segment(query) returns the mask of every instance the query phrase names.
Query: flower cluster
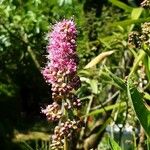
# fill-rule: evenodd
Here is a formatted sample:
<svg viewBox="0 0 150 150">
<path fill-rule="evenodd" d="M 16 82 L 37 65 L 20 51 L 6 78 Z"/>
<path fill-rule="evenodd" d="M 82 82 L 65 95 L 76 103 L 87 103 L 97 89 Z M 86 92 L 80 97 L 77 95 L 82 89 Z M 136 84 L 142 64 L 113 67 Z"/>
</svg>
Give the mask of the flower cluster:
<svg viewBox="0 0 150 150">
<path fill-rule="evenodd" d="M 53 102 L 53 104 L 47 106 L 46 109 L 42 109 L 42 113 L 45 114 L 49 122 L 50 121 L 57 121 L 61 118 L 62 114 L 61 109 L 60 111 L 60 106 L 55 102 Z"/>
<path fill-rule="evenodd" d="M 143 88 L 147 85 L 148 81 L 146 75 L 145 71 L 146 73 L 145 68 L 142 63 L 141 61 L 141 65 L 140 63 L 139 67 L 137 71 L 138 79 L 138 86 L 141 91 L 143 91 Z"/>
<path fill-rule="evenodd" d="M 130 33 L 129 36 L 128 41 L 129 45 L 133 46 L 133 47 L 137 48 L 141 46 L 141 42 L 139 33 L 135 31 L 134 31 Z"/>
<path fill-rule="evenodd" d="M 78 108 L 80 108 L 81 104 L 81 100 L 79 99 L 78 98 L 75 94 L 71 93 L 69 95 L 68 93 L 68 98 L 72 101 L 67 101 L 64 103 L 64 107 L 67 109 Z"/>
<path fill-rule="evenodd" d="M 55 148 L 59 149 L 63 148 L 62 146 L 64 143 L 64 137 L 67 137 L 67 139 L 71 139 L 72 137 L 73 132 L 77 130 L 79 127 L 80 129 L 80 123 L 81 125 L 80 121 L 72 120 L 73 121 L 69 120 L 68 120 L 64 123 L 59 124 L 61 125 L 55 127 L 54 134 L 52 137 L 52 140 L 51 149 L 57 149 Z"/>
<path fill-rule="evenodd" d="M 70 138 L 72 132 L 78 128 L 78 124 L 77 126 L 78 120 L 74 121 L 68 120 L 69 115 L 65 115 L 64 111 L 66 112 L 67 110 L 72 111 L 71 115 L 72 114 L 74 113 L 74 109 L 79 109 L 81 105 L 81 102 L 79 98 L 74 94 L 76 89 L 77 90 L 80 86 L 80 79 L 78 75 L 77 74 L 77 70 L 78 58 L 76 53 L 76 49 L 77 45 L 76 44 L 77 32 L 76 27 L 73 20 L 65 20 L 65 19 L 60 22 L 57 22 L 52 28 L 52 32 L 48 35 L 49 39 L 49 42 L 47 48 L 48 55 L 47 56 L 48 62 L 44 69 L 43 68 L 42 73 L 45 79 L 48 84 L 51 84 L 52 96 L 54 103 L 50 105 L 47 106 L 47 108 L 42 110 L 42 112 L 46 115 L 48 120 L 51 121 L 57 121 L 61 122 L 61 126 L 57 126 L 55 129 L 54 134 L 52 137 L 52 142 L 51 147 L 54 149 L 60 149 L 63 145 L 64 137 L 69 138 Z M 73 114 L 71 118 L 73 119 Z"/>
<path fill-rule="evenodd" d="M 129 34 L 128 42 L 129 46 L 131 46 L 133 48 L 141 48 L 147 53 L 148 53 L 150 49 L 149 50 L 150 44 L 150 22 L 145 22 L 145 23 L 141 25 L 141 31 L 137 32 L 138 31 L 134 31 Z M 138 82 L 136 83 L 138 86 L 139 90 L 143 91 L 144 87 L 147 85 L 148 81 L 146 75 L 146 70 L 144 66 L 143 68 L 143 63 L 142 65 L 140 62 L 139 67 L 137 71 Z"/>
<path fill-rule="evenodd" d="M 134 31 L 129 34 L 128 43 L 129 45 L 135 48 L 140 48 L 144 45 L 148 46 L 149 48 L 150 44 L 150 22 L 147 22 L 141 25 L 141 32 L 138 32 Z"/>
<path fill-rule="evenodd" d="M 49 84 L 52 84 L 53 98 L 58 100 L 64 98 L 64 96 L 66 97 L 68 93 L 70 93 L 73 89 L 77 89 L 80 85 L 80 80 L 78 76 L 77 75 L 77 67 L 78 59 L 76 53 L 76 41 L 77 33 L 75 25 L 73 21 L 71 20 L 64 20 L 61 22 L 59 22 L 53 26 L 53 30 L 49 35 L 49 44 L 47 48 L 48 55 L 47 57 L 50 61 L 47 65 L 42 72 L 44 77 Z"/>
<path fill-rule="evenodd" d="M 150 7 L 150 0 L 144 0 L 141 4 L 141 6 L 147 9 L 149 9 Z"/>
<path fill-rule="evenodd" d="M 148 36 L 150 36 L 150 22 L 147 22 L 143 24 L 142 27 L 142 33 Z"/>
<path fill-rule="evenodd" d="M 51 76 L 44 75 L 49 83 L 53 83 L 58 79 L 56 78 L 55 77 L 55 73 L 56 73 L 59 71 L 61 71 L 57 74 L 59 75 L 63 73 L 69 74 L 76 73 L 77 67 L 77 57 L 75 52 L 76 48 L 76 40 L 77 32 L 73 21 L 71 20 L 62 20 L 64 21 L 60 22 L 53 26 L 53 30 L 49 35 L 49 44 L 47 48 L 48 56 L 48 60 L 49 58 L 51 62 L 50 63 L 48 66 L 51 75 Z M 55 72 L 53 75 L 51 72 Z"/>
</svg>

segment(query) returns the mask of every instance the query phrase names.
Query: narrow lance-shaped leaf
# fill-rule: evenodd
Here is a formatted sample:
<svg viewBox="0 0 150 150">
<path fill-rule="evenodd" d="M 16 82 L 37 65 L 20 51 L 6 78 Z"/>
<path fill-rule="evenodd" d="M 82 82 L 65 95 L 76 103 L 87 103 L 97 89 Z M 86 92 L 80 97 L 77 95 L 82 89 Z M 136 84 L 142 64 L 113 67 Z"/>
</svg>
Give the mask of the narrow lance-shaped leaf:
<svg viewBox="0 0 150 150">
<path fill-rule="evenodd" d="M 150 21 L 150 17 L 145 18 L 133 19 L 129 19 L 122 21 L 112 23 L 110 26 L 112 26 L 116 27 L 117 25 L 120 26 L 118 25 L 125 27 L 132 24 L 137 24 Z"/>
<path fill-rule="evenodd" d="M 103 52 L 96 57 L 90 62 L 85 66 L 85 70 L 86 69 L 93 67 L 100 62 L 105 58 L 110 55 L 114 53 L 116 51 L 106 51 L 108 52 Z"/>
<path fill-rule="evenodd" d="M 132 12 L 131 13 L 131 19 L 132 19 L 136 20 L 139 19 L 143 11 L 143 8 L 139 7 L 140 8 L 133 8 Z M 131 25 L 130 31 L 132 31 L 133 27 L 134 29 L 134 25 L 135 24 Z"/>
<path fill-rule="evenodd" d="M 144 92 L 144 94 L 143 98 L 150 101 L 150 94 L 146 92 Z"/>
<path fill-rule="evenodd" d="M 86 115 L 83 116 L 83 117 L 95 115 L 103 113 L 103 112 L 112 110 L 117 108 L 124 107 L 126 106 L 126 102 L 120 102 L 122 103 L 117 103 L 109 106 L 105 106 L 105 108 L 98 109 L 91 112 Z"/>
<path fill-rule="evenodd" d="M 131 13 L 131 18 L 134 19 L 138 19 L 140 16 L 143 10 L 144 9 L 140 7 L 138 8 L 133 8 L 132 12 Z"/>
<path fill-rule="evenodd" d="M 139 53 L 134 62 L 133 67 L 132 67 L 130 72 L 128 76 L 128 81 L 130 79 L 132 75 L 137 69 L 140 61 L 143 60 L 144 56 L 145 58 L 146 53 L 142 50 L 140 51 L 139 52 Z"/>
<path fill-rule="evenodd" d="M 111 72 L 105 67 L 106 72 L 108 72 L 109 76 L 113 79 L 117 86 L 121 88 L 120 89 L 126 90 L 126 85 L 124 81 L 120 78 L 116 76 L 116 75 Z"/>
<path fill-rule="evenodd" d="M 90 79 L 90 84 L 92 92 L 92 93 L 97 94 L 98 92 L 98 81 L 93 79 L 91 81 Z"/>
<path fill-rule="evenodd" d="M 137 89 L 138 88 L 132 87 L 131 89 L 128 82 L 127 87 L 127 91 L 129 99 L 131 100 L 135 111 L 138 118 L 145 131 L 150 138 L 150 112 L 145 105 L 143 100 L 142 96 Z"/>
<path fill-rule="evenodd" d="M 120 146 L 116 143 L 113 139 L 109 138 L 109 143 L 111 150 L 121 150 Z"/>
<path fill-rule="evenodd" d="M 129 6 L 122 2 L 118 0 L 109 0 L 110 2 L 116 6 L 117 6 L 122 9 L 129 12 L 132 11 L 132 7 Z"/>
<path fill-rule="evenodd" d="M 146 55 L 143 62 L 144 62 L 146 74 L 149 81 L 150 81 L 150 57 Z"/>
</svg>

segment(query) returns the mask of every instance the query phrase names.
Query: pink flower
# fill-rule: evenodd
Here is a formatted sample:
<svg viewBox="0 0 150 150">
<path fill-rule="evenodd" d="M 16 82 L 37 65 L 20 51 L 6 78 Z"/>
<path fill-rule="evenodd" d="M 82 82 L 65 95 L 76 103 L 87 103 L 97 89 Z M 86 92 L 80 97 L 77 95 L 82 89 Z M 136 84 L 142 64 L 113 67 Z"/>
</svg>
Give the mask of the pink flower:
<svg viewBox="0 0 150 150">
<path fill-rule="evenodd" d="M 51 33 L 49 33 L 49 42 L 47 48 L 48 55 L 47 57 L 48 61 L 45 67 L 44 69 L 43 67 L 42 73 L 47 83 L 52 85 L 51 87 L 52 93 L 52 97 L 55 101 L 59 103 L 62 99 L 71 99 L 69 96 L 72 91 L 78 89 L 80 86 L 80 79 L 77 74 L 77 70 L 78 58 L 76 52 L 76 42 L 77 32 L 76 27 L 73 20 L 65 20 L 65 19 L 60 22 L 58 22 L 51 28 L 53 29 Z"/>
<path fill-rule="evenodd" d="M 73 73 L 76 77 L 77 66 L 78 60 L 76 53 L 76 42 L 77 32 L 76 27 L 73 20 L 67 20 L 65 19 L 55 24 L 52 29 L 53 29 L 51 33 L 49 33 L 49 43 L 47 47 L 48 56 L 46 57 L 50 60 L 47 65 L 42 71 L 44 77 L 46 81 L 50 84 L 58 83 L 57 82 L 58 77 L 59 79 L 59 75 L 57 75 L 57 71 L 62 71 L 62 73 L 63 75 L 68 74 L 72 75 Z M 69 84 L 72 85 L 74 84 Z"/>
<path fill-rule="evenodd" d="M 78 89 L 80 85 L 80 79 L 78 75 L 77 74 L 77 70 L 78 58 L 76 52 L 76 42 L 77 32 L 76 27 L 73 20 L 65 20 L 65 19 L 60 22 L 58 22 L 54 25 L 52 29 L 53 29 L 51 33 L 49 33 L 49 42 L 47 48 L 48 55 L 47 56 L 48 61 L 45 67 L 42 71 L 42 73 L 47 83 L 51 84 L 52 96 L 52 97 L 54 101 L 51 105 L 49 105 L 44 109 L 42 109 L 42 113 L 44 113 L 49 121 L 63 121 L 63 119 L 67 117 L 65 115 L 63 112 L 64 110 L 79 109 L 81 105 L 81 102 L 74 93 L 74 90 Z M 61 126 L 56 127 L 54 132 L 54 136 L 52 136 L 52 141 L 51 148 L 54 149 L 58 149 L 62 148 L 64 137 L 65 136 L 69 139 L 71 136 L 72 132 L 78 129 L 78 124 L 79 126 L 80 121 L 77 121 L 68 119 L 65 123 L 61 123 Z M 60 106 L 62 103 L 62 107 Z"/>
<path fill-rule="evenodd" d="M 47 50 L 49 54 L 48 58 L 49 58 L 51 62 L 56 68 L 59 67 L 59 69 L 72 72 L 72 71 L 76 72 L 76 56 L 77 57 L 75 53 L 76 49 L 76 39 L 77 33 L 75 25 L 73 21 L 74 20 L 65 20 L 64 18 L 64 20 L 58 23 L 57 23 L 53 26 L 53 30 L 49 35 L 49 44 L 47 48 Z M 73 70 L 71 68 L 75 68 Z M 74 55 L 75 57 L 73 57 Z"/>
<path fill-rule="evenodd" d="M 47 106 L 46 108 L 41 110 L 43 114 L 45 114 L 46 115 L 48 120 L 51 121 L 58 121 L 61 117 L 62 113 L 60 109 L 60 106 L 55 102 L 51 103 L 53 104 Z"/>
</svg>

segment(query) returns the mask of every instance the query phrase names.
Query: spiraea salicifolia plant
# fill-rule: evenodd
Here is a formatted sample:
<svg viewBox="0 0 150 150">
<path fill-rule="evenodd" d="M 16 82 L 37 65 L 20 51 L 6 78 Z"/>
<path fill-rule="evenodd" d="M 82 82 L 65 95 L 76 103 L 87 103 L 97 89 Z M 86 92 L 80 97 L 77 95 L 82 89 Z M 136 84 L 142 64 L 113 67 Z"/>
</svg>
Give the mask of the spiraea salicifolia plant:
<svg viewBox="0 0 150 150">
<path fill-rule="evenodd" d="M 47 48 L 48 55 L 47 56 L 48 61 L 45 67 L 42 71 L 42 73 L 47 83 L 51 85 L 53 103 L 49 105 L 44 109 L 42 109 L 42 113 L 44 113 L 49 121 L 59 122 L 55 128 L 52 137 L 51 149 L 69 149 L 69 144 L 74 137 L 76 132 L 80 130 L 81 123 L 79 118 L 77 115 L 77 111 L 81 106 L 81 102 L 75 94 L 75 90 L 77 90 L 80 86 L 80 79 L 77 74 L 77 70 L 78 58 L 76 53 L 76 49 L 77 45 L 76 46 L 77 31 L 76 26 L 73 20 L 67 20 L 65 19 L 60 22 L 57 22 L 52 28 L 52 32 L 48 34 L 49 42 Z"/>
</svg>

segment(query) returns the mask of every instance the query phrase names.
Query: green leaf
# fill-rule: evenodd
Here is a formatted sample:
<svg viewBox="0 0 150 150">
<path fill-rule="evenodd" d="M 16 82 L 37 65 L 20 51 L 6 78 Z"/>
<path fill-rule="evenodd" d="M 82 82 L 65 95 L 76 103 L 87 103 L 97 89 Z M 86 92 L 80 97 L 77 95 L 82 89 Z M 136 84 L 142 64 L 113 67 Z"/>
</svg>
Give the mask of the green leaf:
<svg viewBox="0 0 150 150">
<path fill-rule="evenodd" d="M 90 79 L 85 77 L 80 77 L 80 79 L 82 82 L 86 82 L 86 83 L 90 84 Z"/>
<path fill-rule="evenodd" d="M 113 5 L 117 6 L 122 9 L 126 11 L 131 12 L 132 11 L 132 7 L 131 7 L 120 1 L 116 0 L 109 0 L 109 3 L 110 1 Z"/>
<path fill-rule="evenodd" d="M 144 59 L 143 58 L 147 55 L 146 54 L 142 49 L 140 52 L 139 50 L 139 53 L 135 59 L 134 62 L 133 67 L 132 67 L 130 72 L 128 76 L 128 81 L 132 76 L 132 75 L 137 69 L 140 61 Z"/>
<path fill-rule="evenodd" d="M 141 124 L 148 136 L 150 137 L 150 112 L 145 105 L 141 94 L 137 89 L 137 88 L 134 87 L 130 88 L 129 83 L 128 81 L 127 87 L 127 91 L 129 99 L 132 101 L 133 107 L 135 111 L 139 121 L 140 121 Z"/>
<path fill-rule="evenodd" d="M 141 16 L 143 9 L 144 8 L 138 7 L 140 8 L 133 8 L 133 9 L 131 13 L 131 19 L 135 20 L 139 19 L 140 15 Z M 134 25 L 132 25 L 130 29 L 131 32 L 134 27 Z"/>
<path fill-rule="evenodd" d="M 15 93 L 13 85 L 9 84 L 10 85 L 6 84 L 0 82 L 0 94 L 4 94 L 8 96 L 13 96 Z"/>
<path fill-rule="evenodd" d="M 138 19 L 140 16 L 143 10 L 143 8 L 139 7 L 141 8 L 133 8 L 132 12 L 131 13 L 131 19 Z"/>
<path fill-rule="evenodd" d="M 92 93 L 97 94 L 98 92 L 98 80 L 93 80 L 95 79 L 91 80 L 90 79 L 90 84 L 92 91 Z"/>
<path fill-rule="evenodd" d="M 122 103 L 118 103 L 113 105 L 107 106 L 103 108 L 96 110 L 95 110 L 84 116 L 82 117 L 95 115 L 102 113 L 106 111 L 108 111 L 112 110 L 116 108 L 125 107 L 126 106 L 126 102 L 120 102 Z"/>
<path fill-rule="evenodd" d="M 79 75 L 85 77 L 93 77 L 93 74 L 94 76 L 96 72 L 97 74 L 97 70 L 94 68 L 90 68 L 92 69 L 83 69 L 78 72 Z"/>
<path fill-rule="evenodd" d="M 122 26 L 125 27 L 132 24 L 137 24 L 150 21 L 150 17 L 146 17 L 148 18 L 140 19 L 128 19 L 123 21 L 115 22 L 111 24 L 110 25 L 110 26 L 114 26 L 114 27 L 118 26 Z"/>
<path fill-rule="evenodd" d="M 111 50 L 113 51 L 109 51 L 103 52 L 101 53 L 88 63 L 85 67 L 85 69 L 91 68 L 95 66 L 95 65 L 99 63 L 105 58 L 114 53 L 116 51 Z"/>
<path fill-rule="evenodd" d="M 62 6 L 64 4 L 72 4 L 72 0 L 58 0 L 59 6 Z"/>
<path fill-rule="evenodd" d="M 146 74 L 149 81 L 150 81 L 150 57 L 146 55 L 143 62 L 144 62 Z"/>
<path fill-rule="evenodd" d="M 148 68 L 150 72 L 150 57 L 148 57 Z"/>
<path fill-rule="evenodd" d="M 116 76 L 116 75 L 112 73 L 105 67 L 106 72 L 108 73 L 113 80 L 118 86 L 119 88 L 120 86 L 120 89 L 126 90 L 126 85 L 124 81 L 120 78 Z"/>
<path fill-rule="evenodd" d="M 109 143 L 111 150 L 121 150 L 121 148 L 113 139 L 109 138 Z"/>
<path fill-rule="evenodd" d="M 149 94 L 146 92 L 144 92 L 144 97 L 143 98 L 150 101 L 150 94 Z"/>
</svg>

